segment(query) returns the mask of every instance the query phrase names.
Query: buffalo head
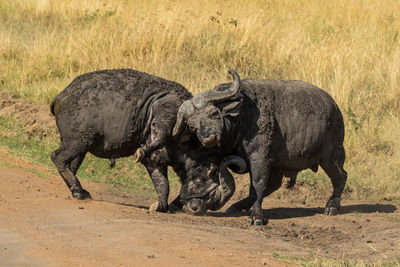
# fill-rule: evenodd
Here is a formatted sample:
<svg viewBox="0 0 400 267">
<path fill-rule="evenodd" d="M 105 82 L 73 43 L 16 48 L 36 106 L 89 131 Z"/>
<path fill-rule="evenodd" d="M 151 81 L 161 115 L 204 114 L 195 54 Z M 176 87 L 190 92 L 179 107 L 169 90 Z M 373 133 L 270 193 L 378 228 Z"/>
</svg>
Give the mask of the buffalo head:
<svg viewBox="0 0 400 267">
<path fill-rule="evenodd" d="M 205 180 L 200 178 L 190 179 L 185 183 L 182 186 L 180 197 L 184 205 L 184 211 L 198 215 L 203 213 L 209 209 L 212 210 L 219 210 L 231 197 L 235 190 L 235 184 L 234 179 L 228 170 L 228 166 L 239 173 L 244 173 L 246 170 L 246 162 L 241 157 L 235 156 L 228 156 L 221 161 L 219 169 L 214 165 L 211 166 Z M 218 173 L 218 181 L 214 180 Z"/>
<path fill-rule="evenodd" d="M 237 96 L 240 86 L 240 76 L 234 71 L 230 70 L 229 72 L 233 77 L 234 81 L 230 84 L 222 84 L 211 90 L 200 92 L 191 99 L 186 101 L 180 106 L 177 117 L 177 121 L 173 130 L 173 136 L 178 136 L 182 131 L 186 123 L 191 132 L 196 134 L 202 145 L 206 147 L 211 147 L 219 145 L 224 128 L 224 117 L 234 117 L 238 116 L 241 102 Z"/>
</svg>

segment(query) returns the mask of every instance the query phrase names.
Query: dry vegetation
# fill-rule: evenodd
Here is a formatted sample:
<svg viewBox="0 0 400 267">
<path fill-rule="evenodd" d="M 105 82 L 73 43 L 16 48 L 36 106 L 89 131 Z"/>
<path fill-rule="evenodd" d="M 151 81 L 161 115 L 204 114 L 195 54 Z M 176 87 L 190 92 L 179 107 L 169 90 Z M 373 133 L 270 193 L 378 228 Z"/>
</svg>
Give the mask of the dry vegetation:
<svg viewBox="0 0 400 267">
<path fill-rule="evenodd" d="M 107 1 L 87 0 L 0 0 L 0 91 L 28 98 L 40 103 L 47 103 L 77 75 L 98 69 L 113 68 L 133 68 L 180 82 L 195 93 L 228 80 L 227 69 L 236 69 L 242 77 L 277 79 L 300 79 L 316 84 L 330 93 L 338 103 L 344 115 L 346 126 L 347 169 L 349 173 L 348 190 L 358 197 L 400 197 L 400 55 L 400 2 L 396 0 L 376 0 L 332 1 L 304 0 L 280 1 L 276 0 L 222 1 L 149 1 L 113 0 Z"/>
</svg>

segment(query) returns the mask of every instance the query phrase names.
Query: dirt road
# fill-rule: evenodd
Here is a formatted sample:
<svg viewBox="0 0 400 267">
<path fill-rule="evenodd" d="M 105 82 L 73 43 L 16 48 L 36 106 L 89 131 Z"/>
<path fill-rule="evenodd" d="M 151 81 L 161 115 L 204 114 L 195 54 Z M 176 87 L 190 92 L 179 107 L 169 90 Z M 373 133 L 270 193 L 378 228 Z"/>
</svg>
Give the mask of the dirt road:
<svg viewBox="0 0 400 267">
<path fill-rule="evenodd" d="M 48 178 L 42 178 L 30 170 L 46 174 L 46 169 L 32 165 L 10 155 L 4 150 L 0 150 L 0 266 L 176 266 L 257 266 L 261 265 L 276 266 L 285 266 L 290 264 L 281 257 L 320 257 L 338 259 L 356 259 L 371 262 L 385 259 L 400 255 L 400 214 L 398 209 L 389 202 L 385 203 L 344 201 L 342 214 L 333 217 L 323 216 L 323 202 L 311 206 L 272 197 L 264 201 L 264 213 L 270 217 L 269 225 L 261 227 L 247 227 L 246 222 L 246 215 L 235 217 L 226 216 L 223 212 L 210 213 L 206 216 L 196 217 L 181 213 L 173 214 L 164 214 L 149 212 L 147 208 L 152 200 L 143 199 L 133 196 L 109 193 L 102 185 L 83 181 L 83 186 L 92 193 L 93 200 L 79 201 L 71 198 L 67 188 L 59 176 L 52 175 Z M 295 190 L 281 189 L 281 195 L 290 195 L 292 199 L 300 199 L 301 188 Z"/>
</svg>

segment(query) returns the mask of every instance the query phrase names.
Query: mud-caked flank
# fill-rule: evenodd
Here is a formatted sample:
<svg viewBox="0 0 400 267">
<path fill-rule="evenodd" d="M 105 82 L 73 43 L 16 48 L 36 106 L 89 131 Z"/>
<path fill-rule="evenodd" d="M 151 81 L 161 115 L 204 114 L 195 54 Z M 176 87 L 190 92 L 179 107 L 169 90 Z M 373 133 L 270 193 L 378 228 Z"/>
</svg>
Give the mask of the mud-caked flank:
<svg viewBox="0 0 400 267">
<path fill-rule="evenodd" d="M 182 180 L 188 177 L 206 175 L 211 162 L 218 160 L 197 162 L 193 159 L 191 165 L 186 164 L 187 154 L 192 158 L 200 157 L 203 153 L 194 153 L 200 146 L 193 148 L 188 144 L 180 150 L 179 137 L 171 138 L 172 129 L 176 121 L 176 114 L 181 104 L 192 96 L 190 92 L 178 83 L 131 69 L 117 69 L 115 70 L 102 70 L 84 74 L 74 79 L 51 103 L 50 110 L 55 117 L 60 134 L 61 143 L 59 148 L 51 154 L 51 158 L 65 182 L 75 198 L 83 199 L 91 196 L 83 188 L 75 175 L 88 151 L 98 157 L 110 159 L 113 167 L 116 158 L 131 156 L 138 150 L 137 160 L 144 164 L 152 180 L 158 195 L 158 204 L 152 205 L 152 209 L 164 212 L 168 210 L 168 200 L 169 188 L 167 176 L 167 165 L 176 165 Z M 167 146 L 171 146 L 173 152 L 168 153 Z M 191 168 L 201 171 L 190 173 Z"/>
</svg>

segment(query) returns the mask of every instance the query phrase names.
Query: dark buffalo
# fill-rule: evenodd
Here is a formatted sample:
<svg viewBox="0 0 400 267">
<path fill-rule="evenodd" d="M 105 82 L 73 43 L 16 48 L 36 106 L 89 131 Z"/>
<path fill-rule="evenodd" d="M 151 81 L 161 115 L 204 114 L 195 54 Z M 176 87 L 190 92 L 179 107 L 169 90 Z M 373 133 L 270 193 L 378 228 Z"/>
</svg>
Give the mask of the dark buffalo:
<svg viewBox="0 0 400 267">
<path fill-rule="evenodd" d="M 187 128 L 196 135 L 204 147 L 217 147 L 221 156 L 235 154 L 245 159 L 251 177 L 250 192 L 248 197 L 232 205 L 227 211 L 239 211 L 253 209 L 248 223 L 257 225 L 267 223 L 263 217 L 261 206 L 263 198 L 279 188 L 284 175 L 294 179 L 299 171 L 309 168 L 316 172 L 320 165 L 330 178 L 333 185 L 333 194 L 326 204 L 325 213 L 329 215 L 336 215 L 340 206 L 340 199 L 347 178 L 347 174 L 343 167 L 345 159 L 345 151 L 343 146 L 344 134 L 344 126 L 342 114 L 333 99 L 326 92 L 311 84 L 301 81 L 287 81 L 246 79 L 241 81 L 238 74 L 234 71 L 230 71 L 234 79 L 233 83 L 220 84 L 212 90 L 204 91 L 189 100 L 185 101 L 179 109 L 177 121 L 172 134 L 177 136 Z M 195 213 L 205 211 L 220 201 L 219 196 L 212 191 L 208 195 L 200 197 L 184 196 L 185 204 L 188 210 Z M 204 180 L 195 186 L 200 188 L 206 184 Z"/>
<path fill-rule="evenodd" d="M 164 212 L 168 210 L 168 204 L 169 186 L 167 176 L 167 166 L 171 164 L 183 181 L 201 179 L 209 180 L 214 189 L 223 186 L 224 182 L 223 177 L 219 182 L 218 171 L 215 167 L 221 161 L 212 150 L 203 148 L 196 140 L 172 140 L 171 133 L 176 121 L 176 114 L 181 104 L 193 96 L 180 84 L 138 71 L 127 69 L 97 71 L 82 75 L 73 80 L 51 103 L 51 112 L 55 116 L 61 139 L 60 147 L 51 154 L 51 158 L 75 198 L 80 199 L 90 198 L 90 194 L 83 188 L 75 175 L 88 151 L 98 157 L 110 159 L 113 166 L 115 158 L 132 156 L 136 151 L 136 160 L 142 162 L 149 173 L 158 195 L 158 202 L 152 205 L 150 209 Z M 236 165 L 236 160 L 228 160 L 228 165 Z M 173 203 L 181 207 L 179 196 Z"/>
</svg>

